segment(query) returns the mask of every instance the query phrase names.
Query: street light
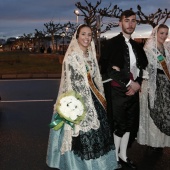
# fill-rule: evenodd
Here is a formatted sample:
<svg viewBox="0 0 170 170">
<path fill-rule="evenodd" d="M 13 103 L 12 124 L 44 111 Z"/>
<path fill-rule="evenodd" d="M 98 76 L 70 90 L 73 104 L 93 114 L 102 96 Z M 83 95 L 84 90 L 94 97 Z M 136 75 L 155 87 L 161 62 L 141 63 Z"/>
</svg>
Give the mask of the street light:
<svg viewBox="0 0 170 170">
<path fill-rule="evenodd" d="M 63 56 L 64 54 L 64 42 L 65 32 L 62 32 L 61 35 L 63 39 Z"/>
<path fill-rule="evenodd" d="M 74 10 L 74 12 L 76 15 L 77 20 L 77 24 L 78 26 L 78 22 L 79 10 Z"/>
</svg>

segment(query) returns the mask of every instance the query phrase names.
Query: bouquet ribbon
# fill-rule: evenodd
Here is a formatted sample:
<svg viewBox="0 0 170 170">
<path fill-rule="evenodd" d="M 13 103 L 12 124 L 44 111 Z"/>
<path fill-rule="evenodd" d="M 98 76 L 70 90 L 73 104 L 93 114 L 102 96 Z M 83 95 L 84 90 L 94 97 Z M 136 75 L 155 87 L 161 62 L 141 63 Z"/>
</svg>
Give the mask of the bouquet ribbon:
<svg viewBox="0 0 170 170">
<path fill-rule="evenodd" d="M 54 117 L 54 121 L 49 124 L 50 128 L 54 128 L 54 130 L 58 130 L 63 127 L 64 123 L 65 123 L 69 124 L 73 129 L 74 125 L 73 123 L 69 121 L 64 118 L 60 117 L 60 116 L 57 112 Z"/>
<path fill-rule="evenodd" d="M 82 98 L 80 94 L 79 94 L 74 91 L 69 91 L 64 93 L 59 96 L 55 105 L 54 106 L 54 112 L 55 114 L 53 116 L 54 120 L 49 124 L 49 127 L 55 129 L 53 130 L 58 130 L 63 127 L 63 126 L 65 123 L 69 125 L 73 128 L 74 128 L 74 124 L 80 124 L 80 122 L 84 119 L 86 110 L 85 109 L 84 103 Z"/>
</svg>

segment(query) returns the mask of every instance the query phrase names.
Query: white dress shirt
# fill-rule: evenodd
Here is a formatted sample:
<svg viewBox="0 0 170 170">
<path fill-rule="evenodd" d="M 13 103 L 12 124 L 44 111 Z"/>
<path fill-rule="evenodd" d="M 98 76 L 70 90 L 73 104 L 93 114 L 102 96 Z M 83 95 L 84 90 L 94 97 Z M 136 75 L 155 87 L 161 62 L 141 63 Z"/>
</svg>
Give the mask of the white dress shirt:
<svg viewBox="0 0 170 170">
<path fill-rule="evenodd" d="M 139 75 L 139 70 L 136 65 L 136 58 L 132 48 L 132 45 L 130 43 L 128 38 L 124 36 L 126 44 L 128 45 L 130 58 L 130 71 L 133 75 L 134 81 Z M 131 80 L 130 80 L 126 86 L 128 86 L 131 82 Z"/>
</svg>

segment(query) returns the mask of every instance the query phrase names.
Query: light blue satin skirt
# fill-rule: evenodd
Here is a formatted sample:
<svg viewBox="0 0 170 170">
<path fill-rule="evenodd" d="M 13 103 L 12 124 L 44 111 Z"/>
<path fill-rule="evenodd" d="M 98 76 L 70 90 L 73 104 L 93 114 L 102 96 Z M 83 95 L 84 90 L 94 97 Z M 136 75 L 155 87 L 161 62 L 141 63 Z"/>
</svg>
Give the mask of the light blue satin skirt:
<svg viewBox="0 0 170 170">
<path fill-rule="evenodd" d="M 74 151 L 68 151 L 61 155 L 60 150 L 62 142 L 63 134 L 63 129 L 59 129 L 58 131 L 51 129 L 50 132 L 48 148 L 47 153 L 47 157 L 46 161 L 48 166 L 52 168 L 57 168 L 61 170 L 112 170 L 116 169 L 117 165 L 116 157 L 115 154 L 115 150 L 112 150 L 108 152 L 108 153 L 104 155 L 99 157 L 99 158 L 87 160 L 83 160 L 79 157 L 72 152 Z"/>
</svg>

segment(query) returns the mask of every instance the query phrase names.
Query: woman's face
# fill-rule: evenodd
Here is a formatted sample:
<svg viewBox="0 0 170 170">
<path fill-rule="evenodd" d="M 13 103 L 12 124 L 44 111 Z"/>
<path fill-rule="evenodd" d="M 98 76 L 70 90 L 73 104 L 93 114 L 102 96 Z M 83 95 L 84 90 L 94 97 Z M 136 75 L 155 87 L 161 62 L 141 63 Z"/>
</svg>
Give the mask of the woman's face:
<svg viewBox="0 0 170 170">
<path fill-rule="evenodd" d="M 164 43 L 168 36 L 168 31 L 170 31 L 166 28 L 159 28 L 158 32 L 157 33 L 157 40 L 158 44 L 162 45 Z"/>
<path fill-rule="evenodd" d="M 90 28 L 88 27 L 85 27 L 81 28 L 78 38 L 78 40 L 77 38 L 80 48 L 84 51 L 86 51 L 88 47 L 91 42 L 92 38 L 92 32 Z"/>
</svg>

